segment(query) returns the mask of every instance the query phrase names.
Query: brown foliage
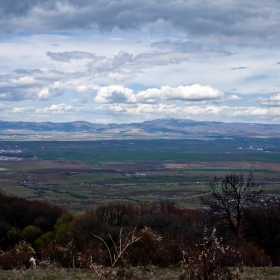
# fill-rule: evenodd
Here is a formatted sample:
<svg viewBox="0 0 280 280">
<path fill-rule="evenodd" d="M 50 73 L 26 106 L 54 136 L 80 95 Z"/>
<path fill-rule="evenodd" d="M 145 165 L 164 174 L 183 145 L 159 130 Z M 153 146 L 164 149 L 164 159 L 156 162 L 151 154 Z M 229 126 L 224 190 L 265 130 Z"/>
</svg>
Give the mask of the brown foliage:
<svg viewBox="0 0 280 280">
<path fill-rule="evenodd" d="M 74 259 L 74 263 L 75 265 L 76 254 L 75 250 L 75 246 L 71 240 L 66 246 L 62 246 L 56 243 L 57 242 L 52 242 L 49 244 L 45 246 L 41 247 L 38 253 L 40 256 L 41 260 L 44 264 L 48 264 L 48 266 L 52 266 L 61 267 L 59 266 L 68 267 L 73 267 L 73 257 Z"/>
<path fill-rule="evenodd" d="M 19 268 L 28 267 L 29 263 L 29 259 L 33 256 L 35 256 L 36 253 L 29 243 L 22 241 L 9 250 L 5 252 L 0 252 L 0 267 L 3 269 L 12 269 Z"/>
<path fill-rule="evenodd" d="M 209 237 L 205 227 L 202 243 L 197 245 L 197 249 L 195 252 L 191 251 L 188 252 L 182 251 L 183 256 L 182 265 L 184 270 L 178 279 L 183 280 L 212 280 L 216 279 L 223 280 L 230 280 L 235 278 L 235 274 L 231 266 L 240 266 L 239 254 L 230 247 L 223 244 L 221 239 L 216 238 L 215 233 L 215 229 L 213 230 L 211 235 Z"/>
</svg>

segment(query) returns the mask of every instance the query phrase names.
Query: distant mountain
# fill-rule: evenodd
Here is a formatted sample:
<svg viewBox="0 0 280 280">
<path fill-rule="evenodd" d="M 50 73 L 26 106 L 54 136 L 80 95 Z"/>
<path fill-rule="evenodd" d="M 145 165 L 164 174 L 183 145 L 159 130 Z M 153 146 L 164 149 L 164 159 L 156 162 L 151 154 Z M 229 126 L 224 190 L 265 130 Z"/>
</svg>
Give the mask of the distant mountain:
<svg viewBox="0 0 280 280">
<path fill-rule="evenodd" d="M 171 137 L 173 138 L 196 137 L 271 137 L 280 138 L 280 125 L 274 124 L 240 123 L 231 123 L 204 121 L 197 121 L 186 119 L 179 119 L 168 118 L 164 119 L 158 119 L 150 121 L 146 121 L 141 123 L 117 124 L 99 124 L 82 121 L 69 122 L 65 123 L 39 122 L 16 122 L 0 121 L 0 135 L 47 134 L 56 132 L 65 133 L 90 134 L 99 136 L 114 137 L 122 136 L 123 138 L 128 137 L 139 137 L 143 138 L 148 137 Z"/>
</svg>

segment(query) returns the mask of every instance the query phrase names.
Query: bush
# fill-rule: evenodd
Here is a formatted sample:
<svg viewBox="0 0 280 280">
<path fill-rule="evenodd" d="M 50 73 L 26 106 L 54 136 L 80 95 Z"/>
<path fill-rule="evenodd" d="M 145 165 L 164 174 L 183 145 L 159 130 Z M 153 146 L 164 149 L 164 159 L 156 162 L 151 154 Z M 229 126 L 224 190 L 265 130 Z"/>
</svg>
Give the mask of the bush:
<svg viewBox="0 0 280 280">
<path fill-rule="evenodd" d="M 280 202 L 274 201 L 266 201 L 263 205 L 259 205 L 253 208 L 247 210 L 245 213 L 246 222 L 244 226 L 244 230 L 246 238 L 250 242 L 254 244 L 264 250 L 264 252 L 270 256 L 273 265 L 280 266 L 280 206 Z"/>
<path fill-rule="evenodd" d="M 42 232 L 40 228 L 32 225 L 29 225 L 22 230 L 21 234 L 22 240 L 23 238 L 26 242 L 33 243 L 42 233 Z"/>
<path fill-rule="evenodd" d="M 240 262 L 238 254 L 231 248 L 222 244 L 222 239 L 218 239 L 215 235 L 216 229 L 213 230 L 210 238 L 207 234 L 207 230 L 206 227 L 204 231 L 203 242 L 197 246 L 197 251 L 195 252 L 190 251 L 189 253 L 183 251 L 183 256 L 182 265 L 184 270 L 183 271 L 179 278 L 181 280 L 212 280 L 216 279 L 223 280 L 227 280 L 234 279 L 235 275 L 234 271 L 231 267 L 233 266 L 238 267 L 240 266 Z"/>
<path fill-rule="evenodd" d="M 20 242 L 11 249 L 9 251 L 3 252 L 0 255 L 0 267 L 2 267 L 2 269 L 13 269 L 17 268 L 28 267 L 29 265 L 29 259 L 36 254 L 35 250 L 32 248 L 30 244 L 24 241 L 23 241 L 21 242 Z"/>
</svg>

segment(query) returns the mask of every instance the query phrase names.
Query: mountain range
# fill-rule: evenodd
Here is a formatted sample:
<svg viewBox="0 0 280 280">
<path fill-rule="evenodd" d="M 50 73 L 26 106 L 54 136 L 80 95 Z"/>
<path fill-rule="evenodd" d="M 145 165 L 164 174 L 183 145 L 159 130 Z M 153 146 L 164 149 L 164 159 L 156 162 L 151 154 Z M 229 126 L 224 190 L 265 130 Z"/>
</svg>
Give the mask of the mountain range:
<svg viewBox="0 0 280 280">
<path fill-rule="evenodd" d="M 166 119 L 159 119 L 137 123 L 130 123 L 118 124 L 114 123 L 106 124 L 100 124 L 83 121 L 78 121 L 62 123 L 44 122 L 18 122 L 0 121 L 0 135 L 24 135 L 58 133 L 66 133 L 95 135 L 100 137 L 104 136 L 114 138 L 119 136 L 126 137 L 138 137 L 142 138 L 149 137 L 169 137 L 176 138 L 205 137 L 259 137 L 280 138 L 280 125 L 276 124 L 241 123 L 232 123 L 205 121 L 197 121 L 185 119 L 164 118 Z"/>
</svg>

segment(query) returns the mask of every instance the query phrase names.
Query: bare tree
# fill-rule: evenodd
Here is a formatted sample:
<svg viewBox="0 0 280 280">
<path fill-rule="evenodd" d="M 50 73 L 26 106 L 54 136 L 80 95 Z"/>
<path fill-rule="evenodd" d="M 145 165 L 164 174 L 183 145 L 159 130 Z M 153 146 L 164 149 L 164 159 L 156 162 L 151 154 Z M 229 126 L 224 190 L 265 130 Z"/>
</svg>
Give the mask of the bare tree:
<svg viewBox="0 0 280 280">
<path fill-rule="evenodd" d="M 208 206 L 214 211 L 220 213 L 219 218 L 225 220 L 231 231 L 235 237 L 240 238 L 241 236 L 241 228 L 244 216 L 244 211 L 250 207 L 254 205 L 259 198 L 262 192 L 262 188 L 260 186 L 254 179 L 253 173 L 251 171 L 246 178 L 243 174 L 237 174 L 233 173 L 219 178 L 215 176 L 209 184 L 208 189 L 208 194 L 202 200 L 204 204 Z"/>
<path fill-rule="evenodd" d="M 116 201 L 108 203 L 108 204 L 97 207 L 95 211 L 98 216 L 100 219 L 105 221 L 109 224 L 115 226 L 125 226 L 134 218 L 136 211 L 133 204 L 134 203 L 128 202 L 119 201 L 115 202 Z"/>
<path fill-rule="evenodd" d="M 109 233 L 109 236 L 113 244 L 115 252 L 114 254 L 111 252 L 108 245 L 104 239 L 94 234 L 92 235 L 102 241 L 104 245 L 105 245 L 109 255 L 111 263 L 111 267 L 114 267 L 119 259 L 123 256 L 124 252 L 126 251 L 129 246 L 141 239 L 141 235 L 140 237 L 135 235 L 135 232 L 136 228 L 132 231 L 127 234 L 124 240 L 123 241 L 122 229 L 121 227 L 119 235 L 119 240 L 118 245 L 115 243 L 111 235 Z"/>
<path fill-rule="evenodd" d="M 119 240 L 116 244 L 111 235 L 109 234 L 110 239 L 113 244 L 113 253 L 110 249 L 109 246 L 104 239 L 97 235 L 93 234 L 93 236 L 100 240 L 105 246 L 107 250 L 108 254 L 110 258 L 111 267 L 106 270 L 102 266 L 98 266 L 91 262 L 90 267 L 94 269 L 99 279 L 115 279 L 115 280 L 119 279 L 123 280 L 134 279 L 132 274 L 128 272 L 125 266 L 123 257 L 125 252 L 128 248 L 130 246 L 141 239 L 141 236 L 137 236 L 135 233 L 136 228 L 132 231 L 123 236 L 121 227 L 119 235 Z M 120 270 L 114 270 L 115 266 L 119 260 L 121 262 L 121 266 Z"/>
</svg>

